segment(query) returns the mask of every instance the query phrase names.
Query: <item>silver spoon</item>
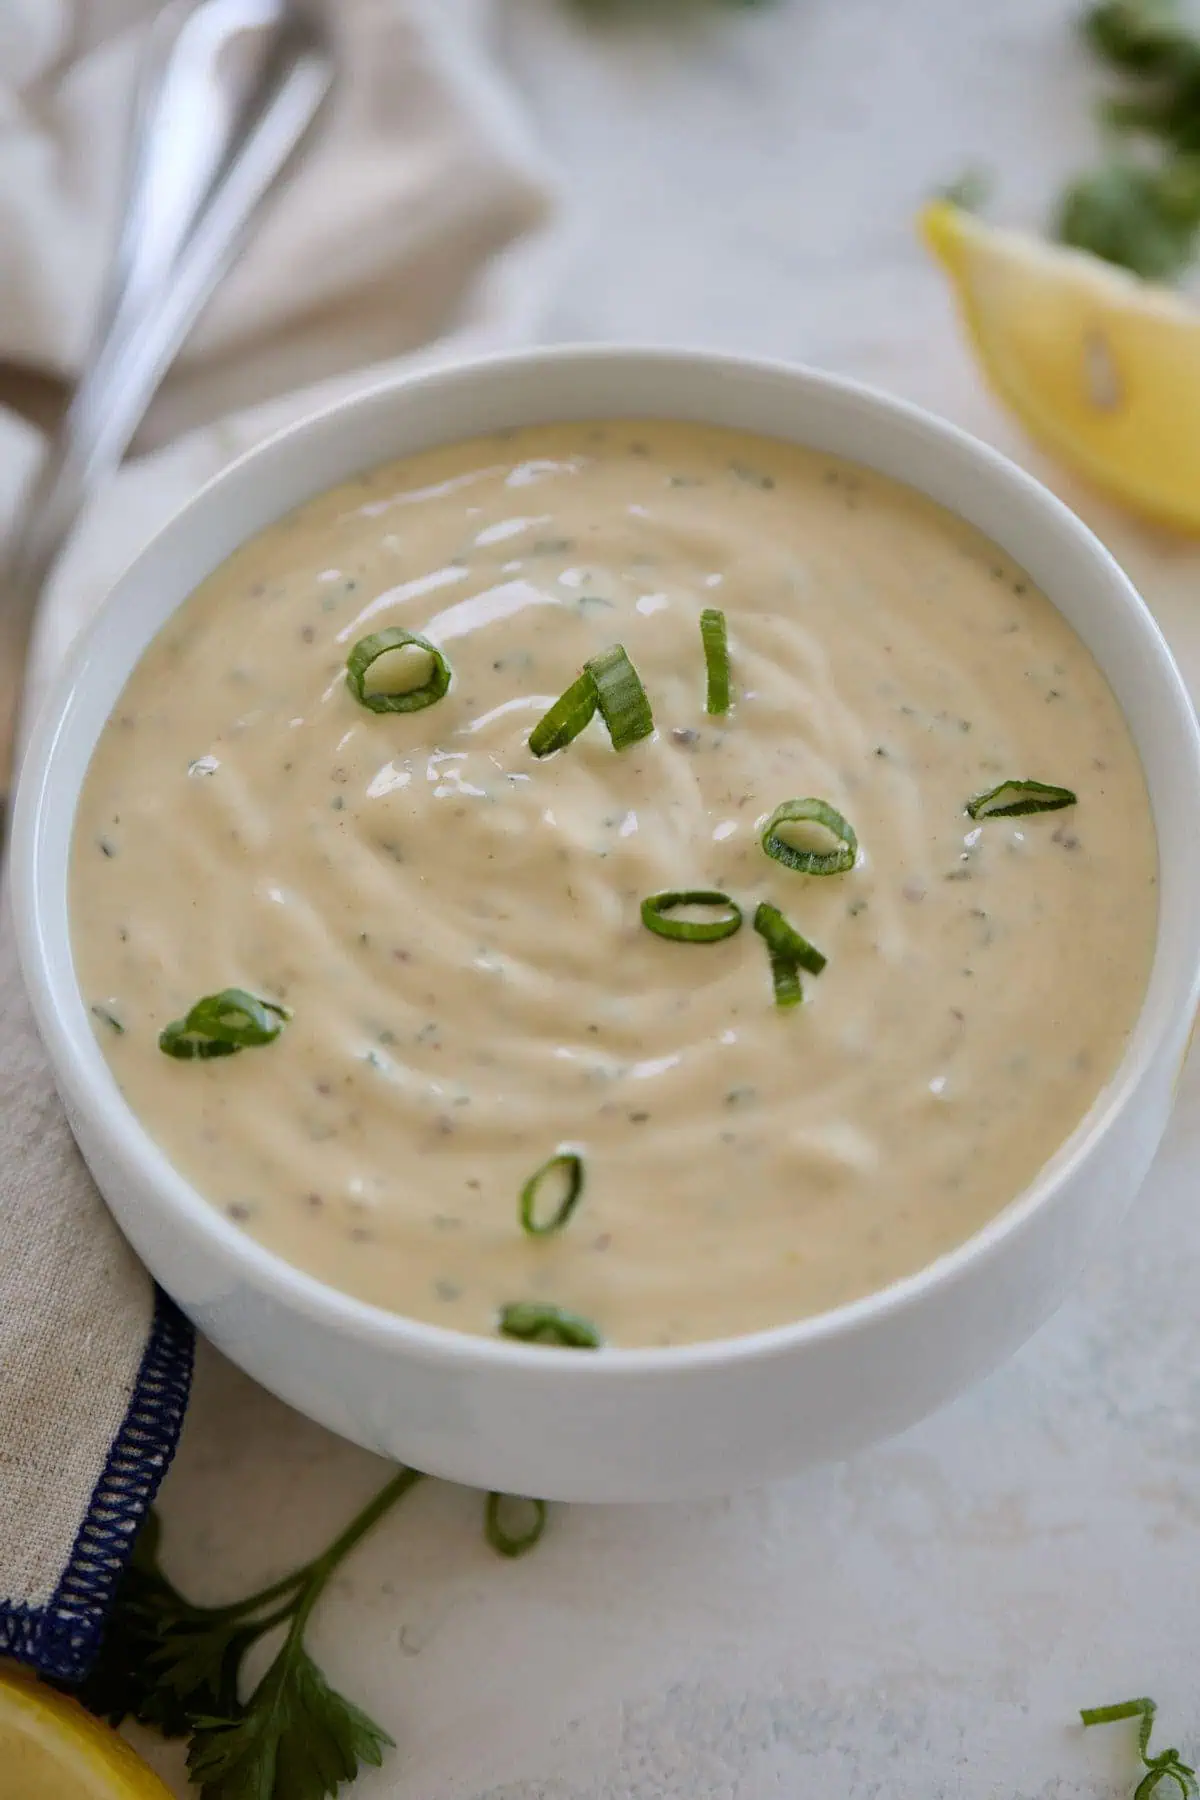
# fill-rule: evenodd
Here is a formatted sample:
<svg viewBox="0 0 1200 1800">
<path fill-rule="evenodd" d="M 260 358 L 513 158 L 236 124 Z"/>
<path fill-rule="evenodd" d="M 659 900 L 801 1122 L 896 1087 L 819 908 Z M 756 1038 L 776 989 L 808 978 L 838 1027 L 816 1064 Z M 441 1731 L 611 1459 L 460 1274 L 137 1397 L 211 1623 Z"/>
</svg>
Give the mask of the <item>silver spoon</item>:
<svg viewBox="0 0 1200 1800">
<path fill-rule="evenodd" d="M 37 600 L 64 543 L 95 486 L 119 465 L 158 386 L 215 288 L 244 245 L 262 203 L 290 164 L 324 105 L 336 75 L 332 49 L 318 17 L 293 0 L 175 0 L 155 25 L 138 93 L 121 223 L 96 336 L 82 375 L 33 487 L 0 590 L 0 846 L 16 771 L 22 681 Z"/>
</svg>

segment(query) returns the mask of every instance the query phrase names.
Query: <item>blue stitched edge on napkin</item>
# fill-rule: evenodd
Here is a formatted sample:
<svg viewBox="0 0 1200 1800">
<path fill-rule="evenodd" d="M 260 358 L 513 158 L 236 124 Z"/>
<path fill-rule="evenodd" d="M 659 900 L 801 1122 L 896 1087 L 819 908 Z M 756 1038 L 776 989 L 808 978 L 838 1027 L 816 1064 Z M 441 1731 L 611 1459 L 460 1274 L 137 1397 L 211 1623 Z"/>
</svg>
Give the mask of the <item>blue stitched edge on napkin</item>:
<svg viewBox="0 0 1200 1800">
<path fill-rule="evenodd" d="M 40 1674 L 75 1682 L 86 1674 L 99 1649 L 115 1589 L 129 1559 L 137 1533 L 175 1451 L 189 1395 L 194 1353 L 193 1328 L 166 1294 L 157 1288 L 153 1323 L 126 1414 L 95 1487 L 58 1587 L 46 1607 L 0 1603 L 0 1651 L 33 1666 Z"/>
</svg>

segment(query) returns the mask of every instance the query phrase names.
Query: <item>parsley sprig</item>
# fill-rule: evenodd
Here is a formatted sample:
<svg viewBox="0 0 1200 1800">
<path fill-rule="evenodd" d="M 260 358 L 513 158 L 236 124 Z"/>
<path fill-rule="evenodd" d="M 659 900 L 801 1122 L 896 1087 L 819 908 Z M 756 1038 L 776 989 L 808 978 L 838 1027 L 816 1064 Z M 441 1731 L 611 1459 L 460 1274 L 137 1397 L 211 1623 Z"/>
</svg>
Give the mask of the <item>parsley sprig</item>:
<svg viewBox="0 0 1200 1800">
<path fill-rule="evenodd" d="M 1162 1781 L 1173 1781 L 1182 1800 L 1196 1800 L 1198 1791 L 1194 1768 L 1181 1762 L 1177 1748 L 1169 1748 L 1152 1756 L 1148 1749 L 1156 1711 L 1156 1703 L 1151 1699 L 1143 1697 L 1121 1703 L 1083 1710 L 1080 1716 L 1085 1727 L 1116 1722 L 1135 1718 L 1139 1720 L 1138 1751 L 1146 1772 L 1135 1790 L 1133 1800 L 1148 1800 Z"/>
<path fill-rule="evenodd" d="M 1097 255 L 1150 280 L 1171 281 L 1193 260 L 1200 223 L 1200 37 L 1178 0 L 1101 0 L 1085 9 L 1080 26 L 1087 43 L 1123 83 L 1120 96 L 1101 102 L 1100 119 L 1108 147 L 1100 167 L 1077 178 L 1062 197 L 1057 222 L 1059 240 Z"/>
<path fill-rule="evenodd" d="M 203 1800 L 328 1800 L 365 1765 L 378 1767 L 394 1740 L 360 1708 L 331 1688 L 305 1648 L 304 1635 L 312 1610 L 338 1567 L 367 1533 L 422 1479 L 419 1471 L 401 1467 L 324 1551 L 283 1578 L 238 1601 L 215 1607 L 198 1606 L 184 1597 L 163 1572 L 159 1560 L 160 1526 L 153 1514 L 142 1529 L 116 1599 L 101 1653 L 88 1678 L 72 1692 L 92 1711 L 117 1726 L 129 1716 L 171 1738 L 188 1737 L 188 1770 Z M 534 1524 L 519 1540 L 495 1535 L 500 1506 L 511 1497 L 491 1494 L 485 1503 L 485 1537 L 497 1552 L 510 1558 L 534 1547 L 545 1520 L 545 1504 L 534 1501 Z M 274 1659 L 246 1700 L 241 1699 L 239 1678 L 245 1653 L 265 1634 L 284 1625 L 287 1629 Z"/>
<path fill-rule="evenodd" d="M 1050 232 L 1059 242 L 1094 255 L 1151 282 L 1173 282 L 1189 268 L 1200 244 L 1200 28 L 1183 0 L 1091 0 L 1080 13 L 1079 28 L 1086 45 L 1106 66 L 1119 88 L 1098 105 L 1102 153 L 1096 164 L 1073 179 L 1058 198 Z M 973 211 L 981 208 L 989 184 L 974 170 L 941 191 L 944 197 Z"/>
</svg>

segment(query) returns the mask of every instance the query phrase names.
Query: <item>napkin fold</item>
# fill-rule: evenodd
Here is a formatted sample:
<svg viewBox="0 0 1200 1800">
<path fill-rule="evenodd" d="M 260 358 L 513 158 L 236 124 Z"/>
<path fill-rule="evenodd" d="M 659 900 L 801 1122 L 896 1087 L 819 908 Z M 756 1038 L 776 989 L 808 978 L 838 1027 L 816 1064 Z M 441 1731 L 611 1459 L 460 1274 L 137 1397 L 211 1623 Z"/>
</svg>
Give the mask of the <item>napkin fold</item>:
<svg viewBox="0 0 1200 1800">
<path fill-rule="evenodd" d="M 537 328 L 553 264 L 553 191 L 518 111 L 488 58 L 492 0 L 326 0 L 343 76 L 317 142 L 199 327 L 150 416 L 148 442 L 166 446 L 126 468 L 90 508 L 43 602 L 30 673 L 35 699 L 71 638 L 139 545 L 203 480 L 273 428 L 398 366 L 527 340 Z M 136 1260 L 102 1204 L 70 1136 L 21 985 L 6 905 L 0 909 L 0 1650 L 63 1680 L 83 1676 L 101 1643 L 106 1613 L 141 1521 L 170 1460 L 185 1413 L 192 1358 L 192 1328 Z M 138 54 L 156 5 L 143 0 L 0 0 L 0 358 L 70 377 L 85 352 L 115 218 L 123 139 Z M 0 531 L 33 460 L 28 431 L 0 411 Z"/>
<path fill-rule="evenodd" d="M 112 1222 L 76 1149 L 47 1067 L 17 967 L 8 909 L 0 919 L 0 1211 L 0 1618 L 0 1650 L 62 1680 L 81 1677 L 101 1640 L 105 1612 L 138 1526 L 165 1472 L 182 1423 L 192 1368 L 192 1329 L 165 1294 L 155 1288 Z"/>
</svg>

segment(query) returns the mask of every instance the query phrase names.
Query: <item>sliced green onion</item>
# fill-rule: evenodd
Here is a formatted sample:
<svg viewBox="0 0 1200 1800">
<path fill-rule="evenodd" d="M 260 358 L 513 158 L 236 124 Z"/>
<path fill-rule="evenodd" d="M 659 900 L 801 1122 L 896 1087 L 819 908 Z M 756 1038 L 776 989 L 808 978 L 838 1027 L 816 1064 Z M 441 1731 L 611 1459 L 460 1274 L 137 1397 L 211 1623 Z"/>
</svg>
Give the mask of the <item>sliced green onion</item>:
<svg viewBox="0 0 1200 1800">
<path fill-rule="evenodd" d="M 493 1491 L 488 1494 L 485 1509 L 485 1534 L 487 1542 L 500 1555 L 513 1560 L 525 1555 L 535 1547 L 544 1531 L 547 1515 L 547 1507 L 545 1501 Z M 505 1511 L 510 1515 L 517 1509 L 532 1509 L 532 1517 L 523 1531 L 509 1529 L 504 1520 Z"/>
<path fill-rule="evenodd" d="M 356 700 L 367 709 L 377 713 L 419 711 L 437 702 L 446 694 L 451 682 L 451 670 L 441 651 L 425 638 L 399 627 L 390 627 L 359 640 L 348 655 L 346 666 L 348 684 Z M 427 653 L 430 660 L 429 673 L 422 683 L 396 689 L 368 692 L 366 682 L 368 671 L 383 655 L 411 647 Z"/>
<path fill-rule="evenodd" d="M 643 925 L 656 934 L 672 941 L 699 943 L 716 942 L 732 936 L 741 928 L 742 910 L 729 895 L 717 890 L 664 891 L 646 898 L 640 904 Z M 724 908 L 725 916 L 706 921 L 676 919 L 669 916 L 674 910 L 686 906 Z"/>
<path fill-rule="evenodd" d="M 159 1033 L 158 1043 L 161 1051 L 179 1060 L 206 1059 L 236 1054 L 240 1047 L 232 1043 L 190 1031 L 185 1018 L 171 1022 Z"/>
<path fill-rule="evenodd" d="M 1050 785 L 1035 780 L 1014 778 L 1005 781 L 992 789 L 974 796 L 966 805 L 966 812 L 973 819 L 1019 816 L 1062 809 L 1077 803 L 1077 795 L 1068 788 Z"/>
<path fill-rule="evenodd" d="M 778 908 L 763 901 L 757 906 L 752 927 L 764 940 L 772 955 L 786 958 L 813 975 L 819 975 L 826 965 L 827 958 L 794 928 Z"/>
<path fill-rule="evenodd" d="M 858 845 L 855 831 L 846 819 L 824 800 L 810 797 L 786 801 L 776 808 L 764 827 L 761 840 L 763 850 L 775 860 L 795 871 L 813 875 L 826 876 L 850 870 L 855 863 Z M 798 847 L 781 836 L 778 827 L 789 824 L 814 825 L 833 836 L 837 846 L 831 850 Z"/>
<path fill-rule="evenodd" d="M 562 1229 L 569 1221 L 582 1195 L 585 1179 L 584 1164 L 581 1156 L 573 1152 L 559 1152 L 546 1161 L 525 1183 L 520 1196 L 520 1223 L 527 1234 L 534 1236 L 550 1235 Z M 556 1210 L 540 1224 L 535 1216 L 539 1192 L 544 1182 L 556 1179 L 561 1171 L 564 1179 L 562 1195 Z"/>
<path fill-rule="evenodd" d="M 615 749 L 619 751 L 650 735 L 654 729 L 652 710 L 644 688 L 623 646 L 616 644 L 588 661 L 585 666 L 595 685 L 596 700 Z"/>
<path fill-rule="evenodd" d="M 596 685 L 590 673 L 586 671 L 560 696 L 537 723 L 530 734 L 529 747 L 534 757 L 544 757 L 566 746 L 583 730 L 593 717 L 597 706 Z"/>
<path fill-rule="evenodd" d="M 706 666 L 707 684 L 706 710 L 709 715 L 725 714 L 730 708 L 729 662 L 725 613 L 718 609 L 706 608 L 701 612 L 700 627 Z"/>
<path fill-rule="evenodd" d="M 165 1053 L 181 1060 L 204 1059 L 229 1055 L 248 1047 L 265 1045 L 277 1038 L 291 1014 L 287 1008 L 259 998 L 239 988 L 231 988 L 198 1000 L 183 1019 L 170 1022 L 159 1035 L 159 1047 Z"/>
<path fill-rule="evenodd" d="M 786 1008 L 800 1004 L 803 1000 L 803 991 L 797 961 L 784 954 L 770 950 L 769 957 L 776 1006 Z"/>
<path fill-rule="evenodd" d="M 498 1319 L 498 1328 L 502 1335 L 528 1342 L 548 1343 L 571 1348 L 599 1348 L 604 1340 L 596 1326 L 585 1318 L 552 1304 L 535 1301 L 522 1301 L 508 1304 L 501 1308 Z"/>
</svg>

